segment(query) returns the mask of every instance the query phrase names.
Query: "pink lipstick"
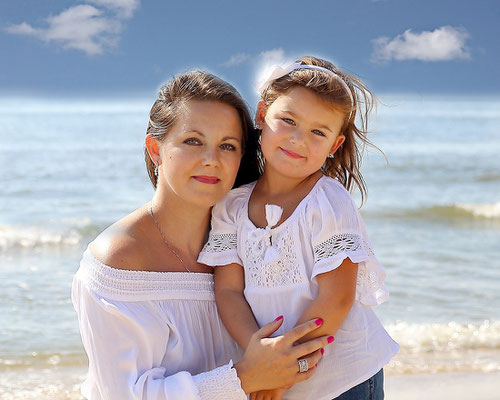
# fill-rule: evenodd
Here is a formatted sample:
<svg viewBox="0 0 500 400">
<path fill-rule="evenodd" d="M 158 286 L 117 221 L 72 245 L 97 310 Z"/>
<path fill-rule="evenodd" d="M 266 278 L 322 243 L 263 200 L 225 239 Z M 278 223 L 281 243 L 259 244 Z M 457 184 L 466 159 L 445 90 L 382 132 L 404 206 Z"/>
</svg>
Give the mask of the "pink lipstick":
<svg viewBox="0 0 500 400">
<path fill-rule="evenodd" d="M 220 179 L 214 176 L 209 176 L 202 175 L 198 176 L 193 176 L 194 179 L 202 183 L 211 184 L 217 184 L 220 180 Z"/>
</svg>

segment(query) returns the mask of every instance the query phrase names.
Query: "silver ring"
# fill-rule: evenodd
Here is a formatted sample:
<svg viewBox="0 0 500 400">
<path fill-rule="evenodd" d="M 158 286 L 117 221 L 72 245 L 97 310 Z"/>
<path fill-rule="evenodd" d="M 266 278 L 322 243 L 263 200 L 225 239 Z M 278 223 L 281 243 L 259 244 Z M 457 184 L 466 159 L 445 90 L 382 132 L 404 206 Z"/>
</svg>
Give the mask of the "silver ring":
<svg viewBox="0 0 500 400">
<path fill-rule="evenodd" d="M 298 360 L 299 368 L 299 373 L 306 372 L 307 372 L 309 368 L 307 359 L 300 359 Z"/>
</svg>

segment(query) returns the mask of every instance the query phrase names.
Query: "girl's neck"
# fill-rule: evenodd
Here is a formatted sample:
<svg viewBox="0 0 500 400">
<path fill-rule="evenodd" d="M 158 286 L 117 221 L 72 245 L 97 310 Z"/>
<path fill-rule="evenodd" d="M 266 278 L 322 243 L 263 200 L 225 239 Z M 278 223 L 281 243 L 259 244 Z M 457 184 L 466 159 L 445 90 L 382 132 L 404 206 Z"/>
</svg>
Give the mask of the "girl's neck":
<svg viewBox="0 0 500 400">
<path fill-rule="evenodd" d="M 270 168 L 266 167 L 258 182 L 259 191 L 263 192 L 270 196 L 282 196 L 295 191 L 299 188 L 305 186 L 312 186 L 320 179 L 323 174 L 320 170 L 306 177 L 289 177 L 278 174 Z"/>
<path fill-rule="evenodd" d="M 154 216 L 160 226 L 163 233 L 171 245 L 178 249 L 191 255 L 196 258 L 207 240 L 210 214 L 211 208 L 189 203 L 174 194 L 162 189 L 158 187 L 150 204 L 153 210 Z"/>
</svg>

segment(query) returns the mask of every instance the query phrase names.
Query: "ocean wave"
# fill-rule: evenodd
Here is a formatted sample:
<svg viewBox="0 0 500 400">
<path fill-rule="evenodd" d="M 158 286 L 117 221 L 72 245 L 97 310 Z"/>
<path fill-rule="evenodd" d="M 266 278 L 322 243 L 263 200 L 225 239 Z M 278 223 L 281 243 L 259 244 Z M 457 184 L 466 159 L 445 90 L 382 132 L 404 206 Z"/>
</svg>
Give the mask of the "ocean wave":
<svg viewBox="0 0 500 400">
<path fill-rule="evenodd" d="M 88 222 L 83 224 L 81 221 L 74 226 L 56 226 L 52 227 L 32 226 L 0 226 L 0 251 L 15 248 L 30 248 L 51 247 L 74 246 L 79 244 L 83 240 L 101 231 L 104 227 Z"/>
<path fill-rule="evenodd" d="M 421 324 L 402 322 L 387 326 L 388 332 L 400 346 L 399 352 L 386 367 L 386 371 L 393 374 L 431 373 L 454 372 L 500 372 L 500 321 L 486 321 L 476 324 L 467 324 L 452 322 L 441 324 L 435 323 Z"/>
<path fill-rule="evenodd" d="M 457 203 L 445 205 L 439 205 L 406 210 L 396 210 L 385 212 L 381 212 L 375 209 L 367 212 L 367 215 L 374 217 L 392 217 L 399 218 L 403 217 L 418 218 L 447 219 L 445 220 L 479 220 L 500 221 L 500 202 L 495 203 Z"/>
<path fill-rule="evenodd" d="M 400 345 L 402 350 L 413 353 L 425 353 L 434 352 L 487 349 L 491 349 L 500 350 L 500 321 L 489 321 L 487 320 L 479 324 L 467 324 L 452 322 L 441 324 L 437 323 L 421 324 L 402 322 L 386 326 L 386 328 L 390 334 Z"/>
</svg>

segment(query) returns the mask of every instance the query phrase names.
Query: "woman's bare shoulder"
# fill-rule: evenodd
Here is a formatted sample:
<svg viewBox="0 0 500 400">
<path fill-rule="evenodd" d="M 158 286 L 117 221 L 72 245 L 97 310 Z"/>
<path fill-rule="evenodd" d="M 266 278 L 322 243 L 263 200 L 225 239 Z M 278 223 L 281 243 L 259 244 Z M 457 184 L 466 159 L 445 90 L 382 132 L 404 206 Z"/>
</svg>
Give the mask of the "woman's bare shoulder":
<svg viewBox="0 0 500 400">
<path fill-rule="evenodd" d="M 89 247 L 94 257 L 104 264 L 113 268 L 129 270 L 142 270 L 144 265 L 148 265 L 149 261 L 148 254 L 148 241 L 143 229 L 144 221 L 141 208 L 111 225 L 102 232 L 90 243 Z"/>
</svg>

